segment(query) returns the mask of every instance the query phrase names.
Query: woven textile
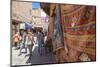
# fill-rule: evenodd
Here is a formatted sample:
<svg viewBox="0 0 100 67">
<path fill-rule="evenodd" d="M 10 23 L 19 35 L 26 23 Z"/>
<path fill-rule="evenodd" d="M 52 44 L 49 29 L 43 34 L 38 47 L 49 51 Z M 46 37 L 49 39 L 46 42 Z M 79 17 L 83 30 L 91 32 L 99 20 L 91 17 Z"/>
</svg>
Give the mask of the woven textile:
<svg viewBox="0 0 100 67">
<path fill-rule="evenodd" d="M 87 55 L 90 56 L 94 56 L 94 57 L 90 59 L 93 60 L 95 59 L 96 47 L 96 28 L 95 30 L 96 26 L 95 28 L 96 24 L 96 7 L 94 6 L 82 6 L 78 5 L 80 6 L 76 5 L 72 6 L 73 5 L 68 5 L 64 6 L 66 5 L 61 5 L 61 13 L 62 13 L 61 15 L 63 31 L 64 39 L 64 45 L 67 45 L 70 49 L 69 48 L 69 52 L 70 50 L 71 49 L 78 52 L 83 53 L 89 54 Z M 71 9 L 69 8 L 64 9 L 64 7 L 67 7 L 65 6 L 69 7 L 68 6 L 72 8 Z M 70 51 L 69 55 L 72 53 Z"/>
</svg>

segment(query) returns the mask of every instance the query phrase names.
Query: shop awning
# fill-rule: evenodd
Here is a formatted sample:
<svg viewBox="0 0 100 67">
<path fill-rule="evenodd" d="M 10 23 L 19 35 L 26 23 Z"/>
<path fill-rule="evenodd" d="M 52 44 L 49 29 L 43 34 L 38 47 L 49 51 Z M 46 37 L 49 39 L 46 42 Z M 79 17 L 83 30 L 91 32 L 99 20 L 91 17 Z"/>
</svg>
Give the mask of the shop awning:
<svg viewBox="0 0 100 67">
<path fill-rule="evenodd" d="M 25 22 L 25 29 L 32 29 L 33 25 L 32 27 L 32 24 L 31 24 L 27 22 L 26 24 Z"/>
</svg>

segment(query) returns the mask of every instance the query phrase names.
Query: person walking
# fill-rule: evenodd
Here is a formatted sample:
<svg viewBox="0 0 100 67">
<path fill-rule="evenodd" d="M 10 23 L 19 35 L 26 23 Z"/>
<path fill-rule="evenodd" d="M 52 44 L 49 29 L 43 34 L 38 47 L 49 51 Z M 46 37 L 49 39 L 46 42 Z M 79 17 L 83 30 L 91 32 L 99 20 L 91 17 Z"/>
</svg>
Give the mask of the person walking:
<svg viewBox="0 0 100 67">
<path fill-rule="evenodd" d="M 20 49 L 19 43 L 21 39 L 21 37 L 19 33 L 20 32 L 16 32 L 13 36 L 13 38 L 15 49 L 16 50 Z"/>
<path fill-rule="evenodd" d="M 27 47 L 25 47 L 26 35 L 27 35 L 25 30 L 23 30 L 21 34 L 22 40 L 21 38 L 20 45 L 20 51 L 18 56 L 22 55 L 23 52 L 21 51 L 24 50 L 24 53 L 27 53 Z"/>
<path fill-rule="evenodd" d="M 41 56 L 42 54 L 42 50 L 43 52 L 42 47 L 43 49 L 44 40 L 43 35 L 41 31 L 39 31 L 37 36 L 38 44 L 38 52 Z"/>
<path fill-rule="evenodd" d="M 33 34 L 31 29 L 28 29 L 27 31 L 26 40 L 25 44 L 29 51 L 29 59 L 31 59 L 32 53 L 32 48 L 34 44 L 34 39 Z"/>
</svg>

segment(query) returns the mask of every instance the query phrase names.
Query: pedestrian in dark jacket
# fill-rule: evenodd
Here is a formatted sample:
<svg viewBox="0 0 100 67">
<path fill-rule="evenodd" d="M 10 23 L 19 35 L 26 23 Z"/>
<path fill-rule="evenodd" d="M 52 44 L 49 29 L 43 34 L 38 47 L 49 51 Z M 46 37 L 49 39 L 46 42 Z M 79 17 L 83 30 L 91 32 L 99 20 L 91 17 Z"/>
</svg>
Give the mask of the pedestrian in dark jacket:
<svg viewBox="0 0 100 67">
<path fill-rule="evenodd" d="M 38 44 L 38 52 L 41 56 L 43 51 L 44 50 L 42 50 L 44 42 L 44 40 L 43 35 L 41 31 L 39 31 L 37 36 Z"/>
</svg>

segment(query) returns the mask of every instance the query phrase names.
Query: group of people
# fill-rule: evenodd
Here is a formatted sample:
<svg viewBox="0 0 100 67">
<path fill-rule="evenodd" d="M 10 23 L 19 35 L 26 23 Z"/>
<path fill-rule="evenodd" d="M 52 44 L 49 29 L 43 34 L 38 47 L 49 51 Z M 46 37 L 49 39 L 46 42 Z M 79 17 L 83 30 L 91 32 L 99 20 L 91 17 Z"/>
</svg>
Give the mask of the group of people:
<svg viewBox="0 0 100 67">
<path fill-rule="evenodd" d="M 46 40 L 46 34 L 42 32 L 44 31 L 40 30 L 40 31 L 34 33 L 32 29 L 28 29 L 26 30 L 21 30 L 20 32 L 16 32 L 13 36 L 13 40 L 14 44 L 13 42 L 14 45 L 13 45 L 15 48 L 15 50 L 19 50 L 19 55 L 18 56 L 22 55 L 22 53 L 27 53 L 27 50 L 29 50 L 29 54 L 26 54 L 27 57 L 28 55 L 30 59 L 32 55 L 32 49 L 35 44 L 38 44 L 38 51 L 39 55 L 42 55 L 43 52 L 42 51 L 43 48 L 41 47 L 43 47 Z M 33 38 L 36 37 L 36 40 Z M 24 49 L 24 52 L 21 51 Z"/>
</svg>

